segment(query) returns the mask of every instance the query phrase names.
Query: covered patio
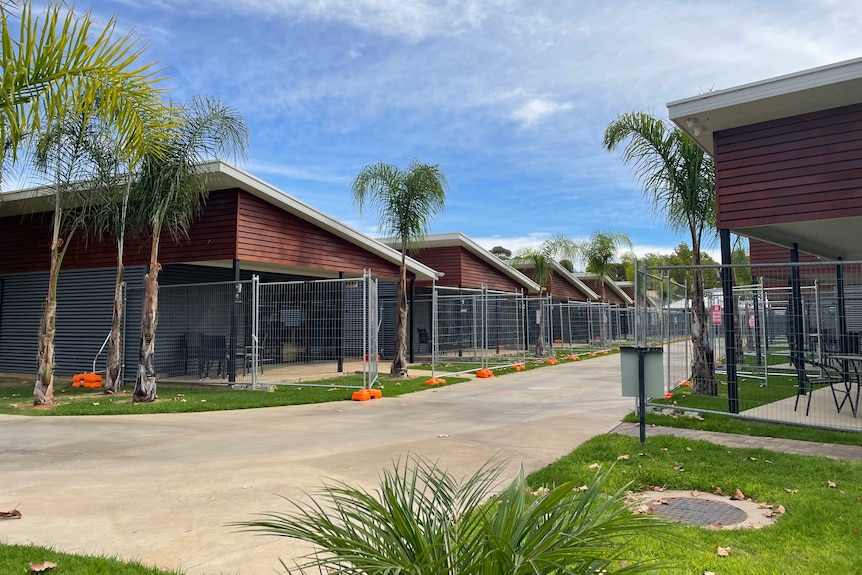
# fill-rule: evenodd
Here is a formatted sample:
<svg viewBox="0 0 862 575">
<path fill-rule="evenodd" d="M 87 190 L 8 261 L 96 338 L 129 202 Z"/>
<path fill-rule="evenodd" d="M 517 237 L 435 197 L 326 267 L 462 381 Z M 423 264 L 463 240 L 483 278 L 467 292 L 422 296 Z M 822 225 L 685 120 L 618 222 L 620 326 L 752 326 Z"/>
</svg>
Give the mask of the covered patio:
<svg viewBox="0 0 862 575">
<path fill-rule="evenodd" d="M 731 232 L 762 243 L 752 243 L 751 264 L 775 284 L 789 287 L 786 309 L 788 357 L 798 376 L 796 400 L 806 401 L 823 393 L 806 371 L 812 364 L 855 389 L 848 400 L 854 419 L 858 405 L 860 350 L 850 324 L 856 320 L 848 308 L 848 291 L 856 292 L 862 284 L 858 263 L 862 258 L 862 57 L 668 103 L 670 119 L 714 158 L 716 173 L 716 205 L 723 266 L 731 264 Z M 735 311 L 731 267 L 724 267 L 722 276 L 723 292 L 722 313 L 730 411 L 738 414 Z M 834 304 L 835 329 L 833 346 L 822 345 L 823 331 L 812 332 L 806 323 L 804 287 L 816 283 L 829 287 Z M 811 353 L 809 342 L 813 334 L 820 342 L 817 355 Z M 784 262 L 787 276 L 776 272 Z M 808 265 L 805 260 L 823 262 Z"/>
</svg>

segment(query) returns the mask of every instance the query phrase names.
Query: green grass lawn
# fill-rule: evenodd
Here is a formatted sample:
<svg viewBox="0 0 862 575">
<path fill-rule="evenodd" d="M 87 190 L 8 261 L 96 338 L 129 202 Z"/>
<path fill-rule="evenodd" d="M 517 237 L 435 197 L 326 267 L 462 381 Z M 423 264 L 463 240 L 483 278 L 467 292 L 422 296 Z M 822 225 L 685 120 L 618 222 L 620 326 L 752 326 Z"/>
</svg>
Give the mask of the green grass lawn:
<svg viewBox="0 0 862 575">
<path fill-rule="evenodd" d="M 54 406 L 36 408 L 32 406 L 33 383 L 19 379 L 0 379 L 0 413 L 23 415 L 110 415 L 195 412 L 257 408 L 350 400 L 355 389 L 338 388 L 334 385 L 361 385 L 362 375 L 352 375 L 333 380 L 314 381 L 315 386 L 279 386 L 274 392 L 233 390 L 226 386 L 213 386 L 190 384 L 185 385 L 160 383 L 158 387 L 158 399 L 151 403 L 132 403 L 132 387 L 127 385 L 122 393 L 114 395 L 105 395 L 98 389 L 75 388 L 68 382 L 55 378 Z M 429 378 L 424 375 L 413 379 L 397 380 L 382 379 L 380 386 L 385 398 L 428 389 L 423 383 Z M 446 378 L 445 386 L 467 381 L 467 378 Z"/>
<path fill-rule="evenodd" d="M 728 417 L 720 415 L 705 413 L 699 415 L 700 419 L 681 415 L 667 415 L 647 413 L 646 418 L 646 424 L 652 425 L 719 432 L 762 437 L 768 437 L 850 445 L 862 446 L 862 433 L 857 432 L 832 430 L 785 424 L 775 424 Z M 631 423 L 639 423 L 638 416 L 633 412 L 624 417 L 624 421 Z"/>
<path fill-rule="evenodd" d="M 607 490 L 630 484 L 632 489 L 650 486 L 711 492 L 718 487 L 727 495 L 738 489 L 755 501 L 784 506 L 787 512 L 775 525 L 756 530 L 714 531 L 695 526 L 672 525 L 665 529 L 662 537 L 642 536 L 634 544 L 645 555 L 674 562 L 667 574 L 699 575 L 710 571 L 719 575 L 825 575 L 859 573 L 862 563 L 862 464 L 778 453 L 757 449 L 734 449 L 703 442 L 668 436 L 651 437 L 643 447 L 636 438 L 614 435 L 603 435 L 594 438 L 555 463 L 530 475 L 529 480 L 534 487 L 557 484 L 570 480 L 585 484 L 595 472 L 589 466 L 598 462 L 604 469 L 613 466 Z M 719 547 L 731 547 L 730 557 L 719 557 L 716 552 Z M 616 460 L 620 455 L 629 455 L 627 460 Z M 830 480 L 836 484 L 835 488 L 828 487 Z"/>
<path fill-rule="evenodd" d="M 0 544 L 0 573 L 10 575 L 31 573 L 30 563 L 52 562 L 57 566 L 49 569 L 44 572 L 51 575 L 179 575 L 179 571 L 167 571 L 146 567 L 136 562 L 125 562 L 110 558 L 69 554 L 55 551 L 41 547 L 16 545 L 6 545 Z"/>
</svg>

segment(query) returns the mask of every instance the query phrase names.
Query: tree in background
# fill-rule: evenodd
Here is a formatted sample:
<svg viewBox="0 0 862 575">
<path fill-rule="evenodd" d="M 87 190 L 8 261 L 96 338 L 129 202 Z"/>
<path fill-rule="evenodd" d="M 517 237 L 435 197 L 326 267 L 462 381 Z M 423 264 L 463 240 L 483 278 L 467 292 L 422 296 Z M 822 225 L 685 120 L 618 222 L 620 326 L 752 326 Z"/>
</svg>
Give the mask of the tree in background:
<svg viewBox="0 0 862 575">
<path fill-rule="evenodd" d="M 577 244 L 567 236 L 561 235 L 556 235 L 546 239 L 538 249 L 526 248 L 518 251 L 512 263 L 515 267 L 532 269 L 532 280 L 542 288 L 541 296 L 550 295 L 552 291 L 554 264 L 559 258 L 568 259 L 573 259 L 577 253 Z M 540 299 L 540 307 L 538 311 L 538 335 L 535 350 L 535 355 L 542 358 L 545 354 L 545 311 Z"/>
<path fill-rule="evenodd" d="M 670 279 L 681 285 L 687 285 L 691 288 L 694 282 L 694 275 L 691 269 L 683 269 L 689 268 L 693 265 L 695 260 L 692 250 L 685 242 L 681 242 L 669 256 L 665 265 L 675 266 L 679 266 L 680 269 L 675 269 L 670 271 Z M 701 252 L 700 257 L 701 265 L 714 265 L 715 268 L 701 270 L 704 290 L 721 288 L 721 282 L 719 270 L 720 264 L 713 259 L 707 252 Z"/>
<path fill-rule="evenodd" d="M 622 155 L 625 163 L 631 164 L 643 190 L 657 212 L 663 214 L 668 225 L 674 230 L 685 230 L 690 234 L 694 266 L 702 264 L 701 249 L 704 235 L 715 233 L 715 186 L 713 161 L 694 141 L 678 128 L 668 126 L 660 119 L 642 112 L 619 115 L 606 128 L 603 139 L 605 150 L 612 151 L 625 144 Z M 702 270 L 694 267 L 692 287 L 692 337 L 693 349 L 691 381 L 693 393 L 704 395 L 717 395 L 718 391 L 714 365 L 714 354 L 710 346 L 709 336 L 711 324 L 704 300 L 704 287 Z"/>
<path fill-rule="evenodd" d="M 207 97 L 194 97 L 185 106 L 165 110 L 175 116 L 172 129 L 163 144 L 166 154 L 158 156 L 145 156 L 133 193 L 133 216 L 148 227 L 151 241 L 149 268 L 144 280 L 145 287 L 141 325 L 141 345 L 133 401 L 138 402 L 150 402 L 156 400 L 155 353 L 155 339 L 158 320 L 158 275 L 161 269 L 158 259 L 161 235 L 165 230 L 175 242 L 187 237 L 189 226 L 202 209 L 207 195 L 207 176 L 200 171 L 200 164 L 208 160 L 245 154 L 248 144 L 247 126 L 238 112 L 221 104 L 218 99 Z"/>
<path fill-rule="evenodd" d="M 508 260 L 512 255 L 512 251 L 502 246 L 495 246 L 488 251 L 497 257 L 503 260 Z"/>
<path fill-rule="evenodd" d="M 394 357 L 390 372 L 390 377 L 407 377 L 407 320 L 408 314 L 406 257 L 409 250 L 416 249 L 430 228 L 430 223 L 445 207 L 446 192 L 448 185 L 442 168 L 438 165 L 425 164 L 414 158 L 406 169 L 382 162 L 365 166 L 356 177 L 352 185 L 353 199 L 361 210 L 368 204 L 378 214 L 378 231 L 397 241 L 401 255 L 401 261 L 397 291 L 397 309 L 395 329 Z"/>
</svg>

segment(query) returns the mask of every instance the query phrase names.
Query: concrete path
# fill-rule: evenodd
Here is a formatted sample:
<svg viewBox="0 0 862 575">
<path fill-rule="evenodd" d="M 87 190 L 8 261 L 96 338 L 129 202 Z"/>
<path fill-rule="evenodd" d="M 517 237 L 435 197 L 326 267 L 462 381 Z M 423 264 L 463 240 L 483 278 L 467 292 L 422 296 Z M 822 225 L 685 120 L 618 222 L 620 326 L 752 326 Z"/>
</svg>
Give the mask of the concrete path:
<svg viewBox="0 0 862 575">
<path fill-rule="evenodd" d="M 459 475 L 470 474 L 493 455 L 509 459 L 512 475 L 520 463 L 530 472 L 552 462 L 592 436 L 610 431 L 634 405 L 632 399 L 620 398 L 619 355 L 598 358 L 380 400 L 208 413 L 86 417 L 46 417 L 0 416 L 0 510 L 18 508 L 24 518 L 0 522 L 0 540 L 10 543 L 33 543 L 75 553 L 108 554 L 200 575 L 283 573 L 277 558 L 291 559 L 304 549 L 289 540 L 237 532 L 226 523 L 252 519 L 256 513 L 290 509 L 284 498 L 304 501 L 327 477 L 372 489 L 381 469 L 410 452 L 435 460 Z"/>
</svg>

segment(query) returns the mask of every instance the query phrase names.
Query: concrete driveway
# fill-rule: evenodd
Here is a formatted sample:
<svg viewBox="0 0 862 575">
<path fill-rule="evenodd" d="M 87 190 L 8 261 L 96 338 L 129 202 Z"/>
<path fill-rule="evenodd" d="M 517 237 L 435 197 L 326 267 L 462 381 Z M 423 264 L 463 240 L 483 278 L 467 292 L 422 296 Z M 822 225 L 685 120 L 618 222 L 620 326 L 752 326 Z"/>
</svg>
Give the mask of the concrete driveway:
<svg viewBox="0 0 862 575">
<path fill-rule="evenodd" d="M 29 417 L 0 415 L 0 510 L 19 508 L 24 518 L 0 522 L 0 541 L 50 546 L 66 552 L 113 555 L 197 575 L 282 573 L 278 558 L 288 561 L 305 549 L 286 539 L 237 532 L 226 523 L 251 519 L 257 513 L 290 508 L 282 497 L 304 501 L 326 477 L 373 489 L 380 470 L 409 452 L 431 458 L 459 475 L 470 474 L 493 455 L 509 459 L 512 475 L 521 463 L 529 472 L 556 460 L 590 437 L 611 430 L 634 404 L 632 399 L 620 397 L 619 356 L 609 356 L 379 400 L 208 413 L 88 417 Z"/>
</svg>

